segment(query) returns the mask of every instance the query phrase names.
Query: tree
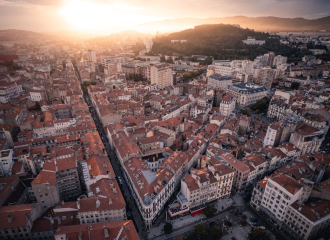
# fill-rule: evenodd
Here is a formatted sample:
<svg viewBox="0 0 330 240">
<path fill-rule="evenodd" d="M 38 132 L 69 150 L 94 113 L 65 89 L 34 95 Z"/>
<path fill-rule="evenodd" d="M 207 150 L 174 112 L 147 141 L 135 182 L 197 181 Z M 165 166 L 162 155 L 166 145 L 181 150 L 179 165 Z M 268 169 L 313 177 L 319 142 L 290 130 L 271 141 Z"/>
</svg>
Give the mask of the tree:
<svg viewBox="0 0 330 240">
<path fill-rule="evenodd" d="M 264 229 L 260 228 L 254 228 L 248 235 L 249 240 L 270 240 L 270 237 Z"/>
<path fill-rule="evenodd" d="M 172 232 L 173 228 L 172 224 L 168 222 L 166 222 L 164 226 L 164 233 L 167 234 Z"/>
<path fill-rule="evenodd" d="M 251 110 L 252 109 L 256 111 L 259 110 L 259 112 L 264 112 L 262 111 L 268 110 L 269 102 L 270 102 L 270 98 L 264 97 L 261 99 L 257 100 L 257 102 L 251 106 Z"/>
<path fill-rule="evenodd" d="M 227 227 L 231 227 L 232 225 L 232 224 L 229 220 L 225 220 L 224 222 Z"/>
<path fill-rule="evenodd" d="M 55 71 L 55 69 L 53 69 L 50 71 L 50 75 L 52 75 Z"/>
<path fill-rule="evenodd" d="M 209 230 L 209 239 L 216 240 L 220 239 L 222 235 L 222 231 L 219 229 L 215 227 L 211 227 Z"/>
<path fill-rule="evenodd" d="M 298 82 L 292 82 L 291 85 L 291 89 L 298 90 L 300 86 L 300 83 Z"/>
<path fill-rule="evenodd" d="M 206 217 L 212 217 L 217 211 L 217 209 L 210 205 L 206 207 L 203 212 L 204 213 Z"/>
<path fill-rule="evenodd" d="M 246 107 L 247 108 L 245 108 L 239 112 L 241 112 L 241 114 L 247 115 L 247 117 L 250 117 L 252 113 L 252 110 L 251 109 Z"/>
<path fill-rule="evenodd" d="M 207 228 L 204 224 L 199 224 L 194 227 L 194 232 L 196 236 L 198 239 L 202 239 L 207 238 L 208 233 Z"/>
</svg>

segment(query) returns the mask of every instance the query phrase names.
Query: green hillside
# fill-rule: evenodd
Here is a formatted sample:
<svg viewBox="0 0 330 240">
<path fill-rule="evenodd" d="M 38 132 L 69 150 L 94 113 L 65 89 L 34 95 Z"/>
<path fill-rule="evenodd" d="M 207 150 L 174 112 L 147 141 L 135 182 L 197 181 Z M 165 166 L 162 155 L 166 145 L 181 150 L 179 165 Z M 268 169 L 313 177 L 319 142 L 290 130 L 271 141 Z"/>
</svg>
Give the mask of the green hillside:
<svg viewBox="0 0 330 240">
<path fill-rule="evenodd" d="M 297 49 L 292 49 L 288 46 L 280 44 L 279 40 L 272 38 L 266 33 L 257 32 L 247 29 L 238 28 L 231 25 L 217 24 L 212 25 L 202 25 L 194 27 L 194 29 L 189 29 L 164 36 L 154 38 L 154 44 L 152 50 L 154 54 L 191 56 L 192 55 L 203 55 L 212 56 L 216 59 L 249 59 L 253 60 L 256 56 L 266 53 L 269 51 L 273 51 L 278 54 L 292 58 L 297 58 Z M 241 41 L 247 39 L 248 35 L 254 37 L 258 40 L 266 40 L 266 44 L 262 46 L 247 46 Z M 187 43 L 171 43 L 171 40 L 187 40 Z"/>
</svg>

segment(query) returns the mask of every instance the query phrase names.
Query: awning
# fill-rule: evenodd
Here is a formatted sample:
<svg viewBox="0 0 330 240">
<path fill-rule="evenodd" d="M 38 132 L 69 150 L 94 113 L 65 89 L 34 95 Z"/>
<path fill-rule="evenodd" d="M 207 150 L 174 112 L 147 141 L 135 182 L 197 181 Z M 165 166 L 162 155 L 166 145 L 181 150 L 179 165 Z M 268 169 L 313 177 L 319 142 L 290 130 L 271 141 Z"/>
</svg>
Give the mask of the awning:
<svg viewBox="0 0 330 240">
<path fill-rule="evenodd" d="M 202 213 L 202 211 L 206 208 L 204 207 L 202 208 L 191 212 L 192 216 L 194 216 L 198 214 Z"/>
</svg>

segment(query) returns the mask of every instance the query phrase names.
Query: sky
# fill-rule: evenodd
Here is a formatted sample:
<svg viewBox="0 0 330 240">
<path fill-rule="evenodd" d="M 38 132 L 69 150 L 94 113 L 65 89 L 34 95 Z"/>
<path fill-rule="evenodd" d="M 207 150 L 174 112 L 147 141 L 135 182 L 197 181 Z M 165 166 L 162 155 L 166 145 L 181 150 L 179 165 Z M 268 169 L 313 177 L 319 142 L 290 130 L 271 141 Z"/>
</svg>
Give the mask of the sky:
<svg viewBox="0 0 330 240">
<path fill-rule="evenodd" d="M 241 15 L 251 17 L 266 16 L 287 17 L 291 18 L 300 17 L 311 19 L 323 17 L 330 15 L 330 0 L 223 0 L 0 0 L 0 29 L 14 29 L 27 30 L 39 32 L 53 32 L 65 30 L 96 34 L 106 34 L 122 30 L 131 29 L 136 25 L 148 22 L 187 17 L 203 18 L 210 17 L 219 17 L 236 16 Z"/>
</svg>

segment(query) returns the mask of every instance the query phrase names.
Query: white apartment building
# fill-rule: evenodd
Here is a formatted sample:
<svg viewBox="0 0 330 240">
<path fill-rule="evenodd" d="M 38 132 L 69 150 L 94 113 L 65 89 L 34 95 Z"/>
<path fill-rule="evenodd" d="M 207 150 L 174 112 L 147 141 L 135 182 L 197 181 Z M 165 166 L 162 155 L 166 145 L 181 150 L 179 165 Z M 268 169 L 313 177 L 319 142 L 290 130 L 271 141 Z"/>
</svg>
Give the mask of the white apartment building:
<svg viewBox="0 0 330 240">
<path fill-rule="evenodd" d="M 241 84 L 229 85 L 228 88 L 229 92 L 236 96 L 236 103 L 241 106 L 247 106 L 255 103 L 260 99 L 266 96 L 267 96 L 268 91 L 266 87 L 264 85 L 263 87 L 249 83 L 239 83 Z"/>
<path fill-rule="evenodd" d="M 208 203 L 218 199 L 225 199 L 230 196 L 235 172 L 234 170 L 212 157 L 214 162 L 220 162 L 214 165 L 209 165 L 207 169 L 191 169 L 191 175 L 187 174 L 181 179 L 181 190 L 178 196 L 179 201 L 181 206 L 180 210 L 183 211 L 188 208 L 190 210 L 205 206 Z M 169 211 L 169 215 L 173 217 L 174 216 L 181 213 L 170 207 Z M 185 203 L 186 208 L 181 207 Z"/>
<path fill-rule="evenodd" d="M 317 200 L 310 200 L 304 203 L 304 205 L 301 201 L 297 201 L 290 205 L 286 214 L 284 222 L 285 222 L 282 227 L 285 234 L 296 240 L 320 239 L 327 235 L 328 229 L 330 222 L 330 200 L 319 199 Z"/>
<path fill-rule="evenodd" d="M 312 55 L 318 55 L 327 53 L 326 52 L 326 50 L 324 49 L 311 49 L 308 51 L 310 51 L 314 54 Z"/>
<path fill-rule="evenodd" d="M 0 84 L 0 103 L 7 103 L 13 98 L 15 98 L 19 96 L 23 91 L 22 86 L 18 84 L 15 82 L 9 82 L 1 81 Z"/>
<path fill-rule="evenodd" d="M 38 101 L 46 100 L 46 95 L 44 90 L 31 90 L 30 93 L 30 99 L 33 101 L 40 102 Z"/>
<path fill-rule="evenodd" d="M 9 149 L 7 150 L 0 151 L 0 175 L 1 177 L 11 175 L 12 166 L 14 162 L 13 161 L 13 150 Z"/>
<path fill-rule="evenodd" d="M 169 64 L 163 64 L 161 65 L 157 65 L 153 66 L 150 68 L 151 76 L 151 84 L 157 84 L 159 89 L 163 89 L 168 86 L 172 86 L 173 85 L 172 76 L 172 71 Z"/>
<path fill-rule="evenodd" d="M 145 39 L 147 40 L 144 40 L 144 44 L 146 45 L 146 51 L 147 53 L 151 51 L 152 50 L 153 42 L 153 41 L 149 39 Z"/>
<path fill-rule="evenodd" d="M 88 50 L 88 61 L 92 62 L 97 63 L 96 52 L 93 50 Z"/>
<path fill-rule="evenodd" d="M 230 93 L 228 94 L 222 98 L 220 104 L 219 111 L 221 115 L 228 116 L 234 111 L 235 107 L 236 99 L 234 95 Z"/>
<path fill-rule="evenodd" d="M 321 145 L 325 137 L 325 132 L 309 125 L 305 124 L 304 124 L 298 128 L 297 129 L 293 134 L 292 132 L 290 139 L 290 143 L 294 144 L 295 146 L 301 150 L 301 154 L 304 155 L 310 153 L 318 152 Z"/>
<path fill-rule="evenodd" d="M 287 57 L 281 56 L 282 55 L 278 55 L 274 57 L 274 61 L 273 65 L 275 66 L 279 66 L 283 64 L 286 64 L 287 62 Z"/>
<path fill-rule="evenodd" d="M 265 41 L 263 40 L 256 40 L 255 38 L 249 37 L 248 36 L 247 40 L 243 40 L 243 43 L 249 45 L 261 45 L 265 44 Z"/>
<path fill-rule="evenodd" d="M 269 125 L 267 129 L 266 135 L 264 139 L 263 146 L 273 146 L 278 145 L 281 137 L 282 131 L 284 127 L 284 122 L 282 121 L 278 122 L 275 122 Z"/>
<path fill-rule="evenodd" d="M 257 85 L 264 86 L 271 86 L 273 81 L 274 80 L 276 71 L 273 69 L 269 67 L 264 68 L 260 69 L 259 68 L 255 82 Z"/>
<path fill-rule="evenodd" d="M 234 77 L 236 74 L 236 68 L 228 66 L 220 66 L 216 65 L 215 68 L 215 73 L 218 74 L 225 76 L 227 76 Z"/>
<path fill-rule="evenodd" d="M 208 86 L 215 87 L 213 88 L 227 89 L 229 85 L 233 84 L 232 83 L 232 77 L 225 76 L 221 76 L 211 75 L 208 79 Z"/>
<path fill-rule="evenodd" d="M 280 174 L 269 176 L 268 180 L 263 197 L 261 205 L 261 209 L 267 213 L 281 226 L 290 205 L 298 200 L 305 201 L 308 199 L 311 189 L 298 181 L 288 176 Z"/>
</svg>

